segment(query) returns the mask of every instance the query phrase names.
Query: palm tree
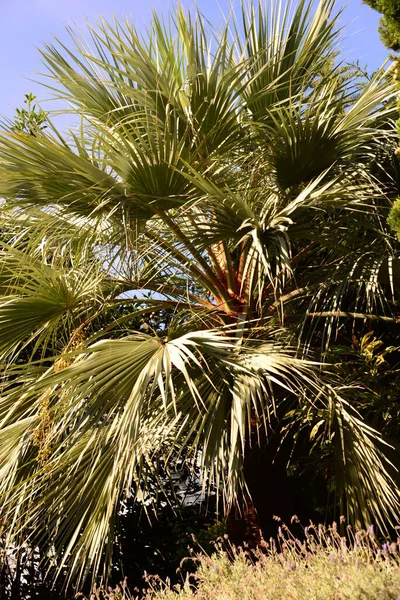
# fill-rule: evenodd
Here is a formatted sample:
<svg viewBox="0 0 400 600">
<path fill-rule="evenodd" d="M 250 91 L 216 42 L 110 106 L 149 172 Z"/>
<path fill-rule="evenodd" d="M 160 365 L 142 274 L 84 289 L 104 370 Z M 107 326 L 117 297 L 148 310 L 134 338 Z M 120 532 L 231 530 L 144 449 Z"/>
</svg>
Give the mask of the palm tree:
<svg viewBox="0 0 400 600">
<path fill-rule="evenodd" d="M 232 16 L 218 36 L 201 16 L 178 10 L 166 23 L 154 15 L 150 30 L 142 37 L 131 23 L 104 22 L 89 30 L 89 42 L 71 32 L 75 50 L 58 43 L 41 51 L 48 77 L 46 85 L 66 103 L 74 125 L 64 136 L 49 119 L 46 128 L 31 135 L 4 125 L 0 139 L 0 195 L 3 201 L 0 284 L 0 349 L 3 372 L 0 411 L 1 522 L 8 544 L 29 543 L 77 578 L 109 568 L 120 501 L 132 494 L 143 497 L 150 474 L 157 476 L 158 460 L 166 465 L 177 456 L 200 475 L 205 494 L 213 490 L 225 515 L 238 505 L 251 521 L 252 508 L 245 467 L 251 448 L 262 443 L 271 426 L 288 436 L 288 421 L 306 431 L 309 444 L 329 444 L 340 510 L 352 521 L 376 522 L 383 528 L 399 518 L 399 496 L 381 435 L 361 419 L 351 399 L 362 391 L 349 382 L 344 383 L 325 357 L 343 323 L 396 320 L 386 290 L 396 291 L 392 266 L 397 249 L 383 219 L 394 183 L 387 168 L 395 133 L 390 121 L 394 111 L 383 103 L 395 93 L 383 70 L 361 87 L 356 71 L 344 71 L 334 54 L 337 34 L 332 0 L 315 6 L 303 0 L 297 6 L 260 3 Z"/>
</svg>

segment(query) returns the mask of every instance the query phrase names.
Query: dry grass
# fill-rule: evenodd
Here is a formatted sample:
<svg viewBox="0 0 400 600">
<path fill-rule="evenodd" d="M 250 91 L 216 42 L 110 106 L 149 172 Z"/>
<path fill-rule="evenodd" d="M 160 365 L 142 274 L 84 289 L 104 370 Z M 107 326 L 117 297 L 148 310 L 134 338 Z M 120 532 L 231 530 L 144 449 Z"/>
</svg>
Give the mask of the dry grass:
<svg viewBox="0 0 400 600">
<path fill-rule="evenodd" d="M 357 531 L 347 528 L 345 536 L 341 536 L 335 524 L 330 528 L 310 526 L 304 529 L 304 537 L 301 541 L 295 538 L 285 526 L 280 527 L 277 540 L 272 540 L 250 557 L 246 550 L 234 550 L 234 561 L 230 559 L 221 544 L 211 557 L 201 555 L 197 557 L 199 565 L 196 574 L 188 578 L 182 586 L 171 587 L 155 578 L 149 579 L 150 587 L 144 596 L 131 595 L 124 585 L 112 591 L 94 590 L 92 600 L 132 600 L 142 598 L 146 600 L 400 600 L 400 541 L 382 544 L 378 543 L 371 527 L 369 531 Z"/>
</svg>

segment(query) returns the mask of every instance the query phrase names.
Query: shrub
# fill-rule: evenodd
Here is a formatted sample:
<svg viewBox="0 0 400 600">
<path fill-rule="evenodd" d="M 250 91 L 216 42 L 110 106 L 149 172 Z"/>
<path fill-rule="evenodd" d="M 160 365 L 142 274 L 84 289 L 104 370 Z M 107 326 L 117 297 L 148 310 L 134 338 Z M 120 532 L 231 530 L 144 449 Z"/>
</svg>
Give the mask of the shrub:
<svg viewBox="0 0 400 600">
<path fill-rule="evenodd" d="M 143 596 L 131 595 L 125 585 L 110 591 L 98 589 L 93 592 L 92 600 L 125 600 L 142 598 L 146 600 L 350 600 L 398 600 L 400 596 L 400 539 L 395 542 L 378 543 L 371 526 L 369 531 L 355 531 L 349 528 L 341 533 L 335 524 L 329 528 L 311 526 L 305 528 L 302 540 L 298 539 L 286 527 L 280 527 L 277 541 L 271 539 L 263 548 L 251 553 L 247 550 L 230 548 L 228 553 L 221 543 L 212 556 L 198 555 L 198 572 L 187 579 L 181 587 L 160 582 L 159 578 L 149 578 L 150 587 Z"/>
</svg>

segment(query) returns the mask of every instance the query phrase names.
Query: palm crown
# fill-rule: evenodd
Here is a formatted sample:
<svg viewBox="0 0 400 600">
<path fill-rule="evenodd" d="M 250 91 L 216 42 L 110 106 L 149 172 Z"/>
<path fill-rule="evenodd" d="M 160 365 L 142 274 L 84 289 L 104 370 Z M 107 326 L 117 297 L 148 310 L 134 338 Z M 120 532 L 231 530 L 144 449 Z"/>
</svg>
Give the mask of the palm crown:
<svg viewBox="0 0 400 600">
<path fill-rule="evenodd" d="M 364 423 L 352 404 L 353 387 L 344 385 L 321 364 L 342 319 L 393 319 L 387 289 L 395 293 L 394 260 L 396 249 L 382 217 L 393 182 L 388 173 L 393 132 L 390 107 L 384 104 L 393 94 L 393 87 L 381 70 L 361 90 L 356 76 L 337 65 L 333 53 L 337 35 L 330 0 L 314 7 L 303 1 L 296 7 L 251 6 L 216 36 L 199 14 L 191 15 L 179 10 L 166 24 L 154 15 L 150 31 L 142 38 L 130 23 L 105 23 L 90 31 L 90 44 L 72 34 L 75 52 L 59 43 L 42 51 L 52 89 L 81 123 L 63 136 L 49 120 L 46 130 L 24 133 L 4 128 L 0 138 L 0 195 L 4 198 L 1 247 L 0 349 L 3 365 L 0 442 L 2 516 L 9 541 L 27 540 L 59 556 L 59 569 L 67 565 L 73 575 L 96 572 L 111 559 L 116 514 L 122 497 L 146 489 L 147 476 L 155 471 L 157 455 L 167 461 L 178 454 L 188 464 L 198 467 L 205 490 L 216 489 L 226 510 L 247 494 L 242 464 L 249 442 L 294 404 L 306 408 L 313 439 L 329 439 L 333 444 L 337 491 L 352 520 L 387 522 L 398 518 L 399 498 L 380 435 Z M 162 325 L 154 329 L 154 315 L 162 315 Z"/>
</svg>

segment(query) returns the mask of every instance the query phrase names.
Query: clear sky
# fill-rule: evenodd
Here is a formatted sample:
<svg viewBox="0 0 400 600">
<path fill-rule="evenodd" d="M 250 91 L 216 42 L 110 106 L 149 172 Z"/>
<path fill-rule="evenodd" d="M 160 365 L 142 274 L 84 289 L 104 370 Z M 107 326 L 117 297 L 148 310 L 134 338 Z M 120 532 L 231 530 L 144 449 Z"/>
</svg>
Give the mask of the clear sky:
<svg viewBox="0 0 400 600">
<path fill-rule="evenodd" d="M 170 6 L 174 6 L 174 2 L 165 0 L 0 0 L 0 114 L 9 117 L 14 116 L 15 106 L 22 106 L 24 93 L 32 91 L 40 98 L 46 97 L 46 92 L 30 81 L 29 78 L 38 79 L 37 73 L 43 71 L 37 49 L 46 42 L 52 42 L 52 35 L 66 41 L 65 25 L 75 23 L 81 27 L 87 21 L 94 22 L 101 16 L 110 17 L 113 13 L 117 16 L 132 16 L 138 27 L 144 27 L 150 16 L 153 9 L 165 11 Z M 341 18 L 341 23 L 345 28 L 343 35 L 342 47 L 348 60 L 358 59 L 363 66 L 367 64 L 370 71 L 381 65 L 389 54 L 381 43 L 377 29 L 379 19 L 379 15 L 359 0 L 350 0 Z M 216 27 L 222 22 L 221 11 L 228 15 L 230 0 L 197 0 L 197 5 Z M 190 0 L 180 2 L 186 7 L 193 6 L 194 2 Z M 238 0 L 233 0 L 233 5 L 238 5 Z M 344 2 L 340 0 L 338 7 Z"/>
</svg>

